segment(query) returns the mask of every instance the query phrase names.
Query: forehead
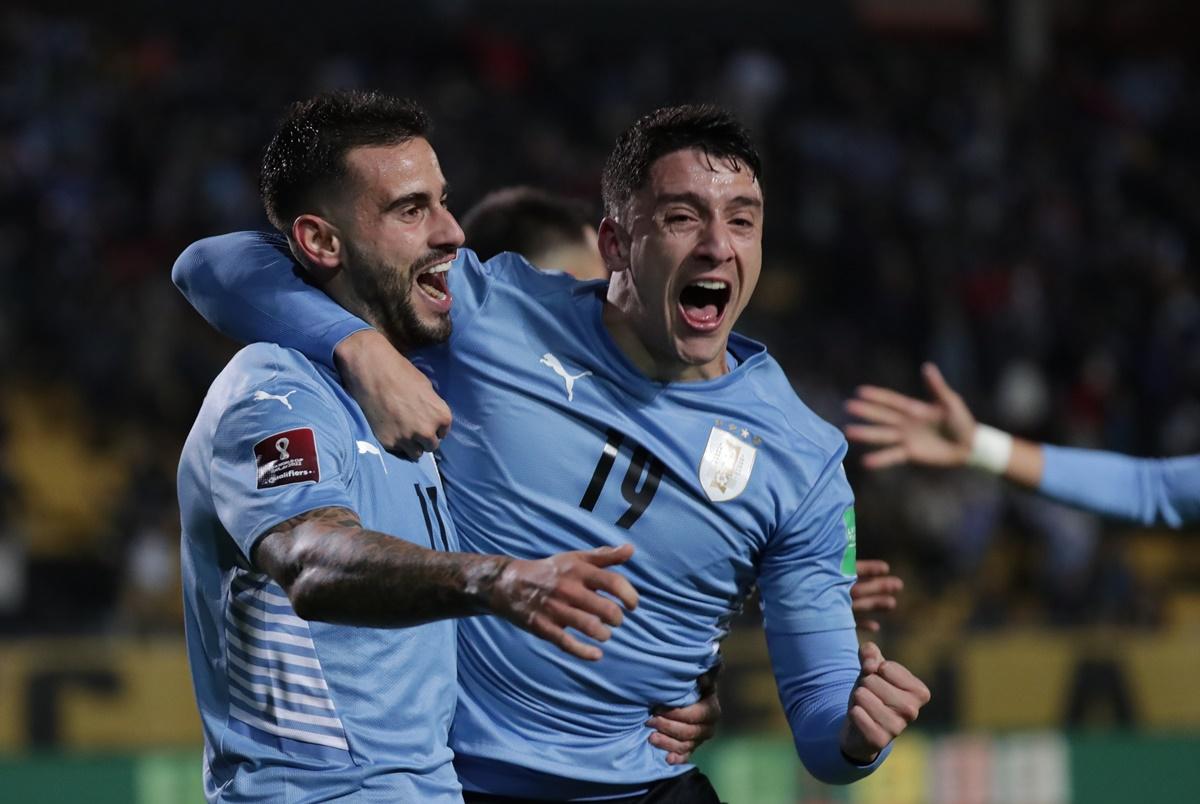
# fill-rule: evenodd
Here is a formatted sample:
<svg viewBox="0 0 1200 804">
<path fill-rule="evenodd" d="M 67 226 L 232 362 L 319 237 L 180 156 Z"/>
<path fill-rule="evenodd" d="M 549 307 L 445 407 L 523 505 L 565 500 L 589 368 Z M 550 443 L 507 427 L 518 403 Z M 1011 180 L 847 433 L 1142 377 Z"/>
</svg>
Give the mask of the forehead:
<svg viewBox="0 0 1200 804">
<path fill-rule="evenodd" d="M 759 183 L 748 166 L 733 158 L 711 156 L 700 149 L 691 148 L 672 152 L 659 158 L 651 165 L 646 188 L 655 204 L 660 197 L 684 194 L 695 194 L 717 205 L 736 199 L 750 198 L 762 203 L 762 193 Z"/>
<path fill-rule="evenodd" d="M 345 160 L 348 172 L 358 185 L 357 189 L 370 195 L 391 196 L 406 194 L 422 189 L 439 194 L 444 181 L 436 153 L 426 139 L 417 137 L 397 144 L 358 146 L 346 151 Z"/>
</svg>

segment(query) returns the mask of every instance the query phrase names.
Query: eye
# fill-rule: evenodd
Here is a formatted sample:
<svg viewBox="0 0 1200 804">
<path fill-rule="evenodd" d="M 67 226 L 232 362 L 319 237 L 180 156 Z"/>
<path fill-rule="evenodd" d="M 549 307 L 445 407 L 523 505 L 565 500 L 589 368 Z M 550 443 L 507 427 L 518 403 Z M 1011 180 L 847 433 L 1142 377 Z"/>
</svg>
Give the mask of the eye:
<svg viewBox="0 0 1200 804">
<path fill-rule="evenodd" d="M 425 212 L 425 207 L 418 205 L 412 205 L 399 208 L 398 213 L 402 220 L 409 221 L 419 221 Z"/>
<path fill-rule="evenodd" d="M 752 218 L 739 217 L 734 219 L 730 222 L 732 226 L 745 229 L 752 229 L 755 224 Z"/>
<path fill-rule="evenodd" d="M 685 213 L 670 213 L 665 218 L 665 222 L 669 225 L 674 225 L 685 224 L 696 220 L 695 216 Z"/>
</svg>

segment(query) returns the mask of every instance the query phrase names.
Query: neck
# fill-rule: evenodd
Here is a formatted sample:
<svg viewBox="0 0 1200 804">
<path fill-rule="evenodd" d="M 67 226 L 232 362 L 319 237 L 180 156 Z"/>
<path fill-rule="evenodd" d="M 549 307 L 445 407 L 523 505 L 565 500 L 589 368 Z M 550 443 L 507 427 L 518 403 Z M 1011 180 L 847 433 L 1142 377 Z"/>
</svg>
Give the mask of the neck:
<svg viewBox="0 0 1200 804">
<path fill-rule="evenodd" d="M 661 383 L 682 382 L 697 382 L 714 379 L 729 372 L 724 349 L 716 360 L 703 364 L 689 364 L 676 359 L 664 359 L 655 355 L 642 339 L 632 323 L 632 316 L 610 300 L 605 302 L 603 310 L 603 322 L 610 336 L 618 348 L 633 365 L 648 379 Z"/>
<path fill-rule="evenodd" d="M 386 338 L 400 354 L 407 354 L 408 346 L 395 336 L 375 312 L 372 307 L 359 296 L 348 276 L 344 268 L 322 285 L 322 289 L 340 306 L 355 316 L 361 319 Z"/>
</svg>

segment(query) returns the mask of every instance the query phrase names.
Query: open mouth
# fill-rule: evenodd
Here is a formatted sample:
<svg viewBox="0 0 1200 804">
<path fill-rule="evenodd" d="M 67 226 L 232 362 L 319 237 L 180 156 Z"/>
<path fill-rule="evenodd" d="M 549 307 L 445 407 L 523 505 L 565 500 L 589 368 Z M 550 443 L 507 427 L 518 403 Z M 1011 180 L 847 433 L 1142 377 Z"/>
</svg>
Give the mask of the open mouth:
<svg viewBox="0 0 1200 804">
<path fill-rule="evenodd" d="M 720 325 L 731 296 L 731 288 L 728 282 L 721 280 L 697 280 L 686 286 L 680 294 L 679 305 L 683 317 L 687 324 L 694 329 L 705 331 L 713 330 Z"/>
<path fill-rule="evenodd" d="M 450 262 L 444 262 L 421 270 L 415 278 L 416 284 L 425 295 L 440 306 L 449 304 L 451 297 L 447 281 L 447 275 L 450 268 Z"/>
</svg>

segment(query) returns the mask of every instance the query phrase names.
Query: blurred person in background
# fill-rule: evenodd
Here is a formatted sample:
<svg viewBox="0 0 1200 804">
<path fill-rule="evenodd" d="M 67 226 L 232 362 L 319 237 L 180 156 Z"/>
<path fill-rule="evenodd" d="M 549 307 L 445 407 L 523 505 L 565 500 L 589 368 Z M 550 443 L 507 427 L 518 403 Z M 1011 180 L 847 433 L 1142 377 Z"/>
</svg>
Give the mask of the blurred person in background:
<svg viewBox="0 0 1200 804">
<path fill-rule="evenodd" d="M 875 448 L 863 457 L 863 465 L 875 471 L 904 463 L 933 467 L 977 467 L 1051 499 L 1096 513 L 1148 525 L 1161 524 L 1174 528 L 1200 521 L 1200 455 L 1159 459 L 1137 458 L 1104 451 L 1063 447 L 1033 442 L 978 422 L 960 395 L 949 386 L 936 366 L 927 362 L 921 372 L 933 400 L 921 401 L 890 389 L 869 385 L 860 386 L 845 408 L 867 423 L 848 425 L 845 430 L 848 440 Z"/>
<path fill-rule="evenodd" d="M 663 108 L 639 120 L 618 139 L 603 176 L 607 215 L 597 237 L 613 281 L 607 286 L 534 271 L 523 259 L 502 255 L 484 264 L 465 251 L 447 278 L 455 300 L 455 330 L 448 347 L 421 353 L 454 409 L 457 423 L 441 442 L 440 462 L 464 545 L 536 552 L 557 545 L 635 540 L 642 560 L 627 566 L 642 589 L 642 605 L 608 645 L 604 664 L 593 668 L 548 658 L 537 644 L 478 620 L 460 623 L 460 703 L 451 742 L 468 800 L 486 803 L 529 799 L 712 802 L 716 793 L 696 769 L 672 767 L 646 745 L 647 707 L 696 699 L 695 677 L 715 663 L 719 643 L 752 586 L 760 587 L 773 668 L 798 753 L 811 773 L 827 782 L 848 783 L 873 772 L 928 698 L 926 686 L 872 644 L 857 646 L 850 600 L 856 544 L 852 494 L 841 467 L 845 439 L 803 406 L 762 346 L 730 332 L 752 293 L 760 270 L 763 203 L 757 152 L 740 123 L 712 106 Z M 354 374 L 380 421 L 393 417 L 393 398 L 414 391 L 394 380 L 397 353 L 369 331 L 338 340 L 356 322 L 286 269 L 288 253 L 252 233 L 221 237 L 218 254 L 176 267 L 179 285 L 209 320 L 234 337 L 279 339 Z M 302 305 L 309 328 L 279 326 Z M 609 480 L 619 459 L 624 479 L 617 490 Z M 530 533 L 529 521 L 554 525 Z"/>
<path fill-rule="evenodd" d="M 178 478 L 182 524 L 186 639 L 205 740 L 204 790 L 209 801 L 462 801 L 447 741 L 457 698 L 455 617 L 498 614 L 577 658 L 600 659 L 600 649 L 565 633 L 568 626 L 604 642 L 623 614 L 601 590 L 632 610 L 638 596 L 624 577 L 602 569 L 629 559 L 629 544 L 523 562 L 501 555 L 461 554 L 434 459 L 400 460 L 376 446 L 360 407 L 346 393 L 338 375 L 294 351 L 259 342 L 240 351 L 213 383 L 184 448 Z M 461 229 L 445 206 L 445 181 L 427 136 L 428 118 L 414 103 L 376 93 L 339 92 L 291 106 L 262 158 L 264 206 L 305 270 L 321 278 L 332 300 L 372 322 L 399 351 L 440 343 L 448 337 L 450 300 L 441 277 L 463 241 Z"/>
<path fill-rule="evenodd" d="M 607 279 L 609 275 L 599 251 L 594 220 L 586 203 L 527 186 L 499 189 L 487 195 L 463 215 L 462 223 L 467 245 L 484 261 L 502 252 L 508 251 L 520 254 L 536 267 L 548 270 L 561 270 L 580 280 Z"/>
</svg>

